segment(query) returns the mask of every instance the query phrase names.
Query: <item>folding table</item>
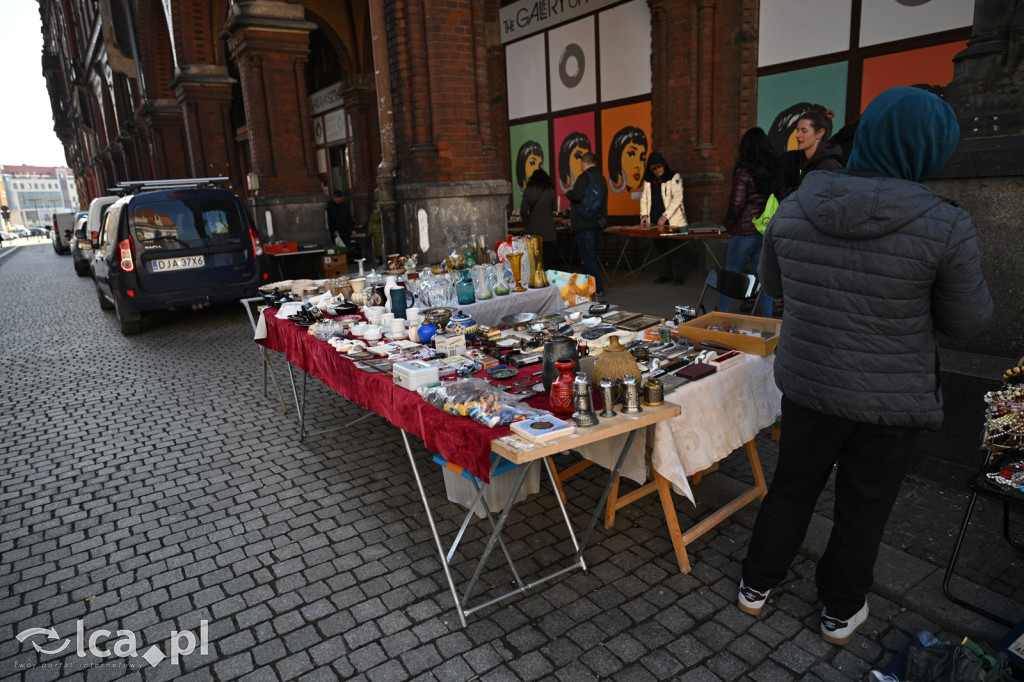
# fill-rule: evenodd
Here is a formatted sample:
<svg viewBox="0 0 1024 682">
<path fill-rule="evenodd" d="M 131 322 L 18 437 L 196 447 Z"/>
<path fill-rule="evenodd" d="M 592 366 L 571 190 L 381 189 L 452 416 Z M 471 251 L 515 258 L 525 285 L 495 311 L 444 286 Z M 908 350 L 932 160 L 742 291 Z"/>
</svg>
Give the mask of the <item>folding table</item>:
<svg viewBox="0 0 1024 682">
<path fill-rule="evenodd" d="M 610 274 L 617 274 L 620 265 L 626 266 L 626 277 L 637 278 L 641 272 L 651 265 L 679 249 L 698 242 L 704 246 L 706 252 L 718 268 L 723 267 L 708 244 L 709 240 L 728 240 L 728 234 L 720 226 L 703 227 L 699 225 L 691 225 L 686 233 L 674 232 L 663 233 L 654 228 L 612 226 L 605 229 L 604 234 L 621 236 L 625 239 Z M 628 258 L 627 251 L 632 238 L 640 238 L 652 240 L 639 264 L 634 266 Z"/>
</svg>

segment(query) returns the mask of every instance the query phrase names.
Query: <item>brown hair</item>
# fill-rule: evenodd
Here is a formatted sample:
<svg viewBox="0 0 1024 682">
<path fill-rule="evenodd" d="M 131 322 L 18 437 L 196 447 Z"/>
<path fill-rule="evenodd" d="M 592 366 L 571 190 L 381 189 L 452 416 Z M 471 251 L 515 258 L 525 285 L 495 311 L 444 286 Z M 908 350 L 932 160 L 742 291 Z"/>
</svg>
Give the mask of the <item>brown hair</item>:
<svg viewBox="0 0 1024 682">
<path fill-rule="evenodd" d="M 814 109 L 810 109 L 804 112 L 799 117 L 797 121 L 807 119 L 815 131 L 824 130 L 824 135 L 821 140 L 822 144 L 830 139 L 832 132 L 832 120 L 835 115 L 833 110 Z"/>
</svg>

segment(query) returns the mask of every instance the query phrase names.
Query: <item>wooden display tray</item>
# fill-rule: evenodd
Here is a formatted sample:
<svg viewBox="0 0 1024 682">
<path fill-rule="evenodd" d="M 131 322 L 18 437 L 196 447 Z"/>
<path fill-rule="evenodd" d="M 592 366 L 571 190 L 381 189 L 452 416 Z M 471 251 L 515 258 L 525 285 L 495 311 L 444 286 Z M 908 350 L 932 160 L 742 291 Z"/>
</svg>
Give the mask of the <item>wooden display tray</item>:
<svg viewBox="0 0 1024 682">
<path fill-rule="evenodd" d="M 761 356 L 771 355 L 775 351 L 779 338 L 782 321 L 777 319 L 725 313 L 714 311 L 679 325 L 677 329 L 679 335 L 694 341 L 711 341 L 727 345 L 743 352 Z M 707 329 L 708 326 L 718 326 L 727 321 L 741 329 L 755 331 L 770 331 L 774 334 L 770 338 Z"/>
</svg>

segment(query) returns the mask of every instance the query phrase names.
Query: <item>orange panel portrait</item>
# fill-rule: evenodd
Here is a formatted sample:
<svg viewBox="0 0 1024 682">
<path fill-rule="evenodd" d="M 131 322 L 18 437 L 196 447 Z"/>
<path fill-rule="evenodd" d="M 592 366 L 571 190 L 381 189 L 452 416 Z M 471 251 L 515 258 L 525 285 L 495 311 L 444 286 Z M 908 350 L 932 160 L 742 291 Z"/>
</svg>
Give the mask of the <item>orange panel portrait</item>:
<svg viewBox="0 0 1024 682">
<path fill-rule="evenodd" d="M 643 188 L 643 178 L 648 154 L 652 149 L 651 122 L 651 102 L 633 104 L 601 111 L 601 168 L 609 183 L 608 215 L 638 215 L 640 194 Z"/>
</svg>

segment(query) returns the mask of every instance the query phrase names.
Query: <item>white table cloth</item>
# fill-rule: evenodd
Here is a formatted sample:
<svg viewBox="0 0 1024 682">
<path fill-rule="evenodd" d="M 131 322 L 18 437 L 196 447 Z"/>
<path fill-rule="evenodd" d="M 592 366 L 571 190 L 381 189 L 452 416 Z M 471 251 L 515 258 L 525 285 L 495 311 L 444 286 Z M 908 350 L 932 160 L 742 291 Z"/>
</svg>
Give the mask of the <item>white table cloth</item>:
<svg viewBox="0 0 1024 682">
<path fill-rule="evenodd" d="M 680 405 L 683 410 L 679 416 L 656 425 L 651 462 L 657 472 L 670 481 L 675 491 L 696 503 L 687 477 L 706 469 L 755 437 L 760 430 L 773 424 L 781 409 L 781 394 L 774 382 L 774 356 L 764 357 L 746 354 L 742 362 L 695 382 L 689 382 L 666 394 L 665 399 Z M 626 440 L 623 436 L 578 449 L 582 456 L 610 469 Z M 642 485 L 647 479 L 644 439 L 636 438 L 620 474 Z"/>
</svg>

